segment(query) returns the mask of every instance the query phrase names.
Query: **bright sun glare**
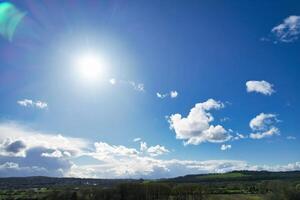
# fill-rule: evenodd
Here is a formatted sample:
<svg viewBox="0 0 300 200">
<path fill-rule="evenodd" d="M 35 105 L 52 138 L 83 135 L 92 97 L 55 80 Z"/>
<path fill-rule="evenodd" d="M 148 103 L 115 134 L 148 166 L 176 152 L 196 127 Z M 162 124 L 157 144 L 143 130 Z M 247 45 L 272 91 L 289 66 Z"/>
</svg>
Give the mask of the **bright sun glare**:
<svg viewBox="0 0 300 200">
<path fill-rule="evenodd" d="M 78 72 L 81 78 L 82 78 L 88 81 L 94 81 L 98 80 L 103 73 L 104 64 L 102 60 L 96 55 L 92 54 L 87 54 L 80 56 L 77 61 Z"/>
</svg>

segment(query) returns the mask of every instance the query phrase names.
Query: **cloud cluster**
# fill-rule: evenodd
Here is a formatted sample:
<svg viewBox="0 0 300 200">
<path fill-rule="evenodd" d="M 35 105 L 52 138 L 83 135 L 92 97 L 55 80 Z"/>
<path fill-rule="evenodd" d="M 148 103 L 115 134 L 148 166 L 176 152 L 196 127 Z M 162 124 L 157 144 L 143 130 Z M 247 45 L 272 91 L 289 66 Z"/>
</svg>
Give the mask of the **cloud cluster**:
<svg viewBox="0 0 300 200">
<path fill-rule="evenodd" d="M 277 118 L 275 114 L 269 114 L 261 113 L 258 115 L 250 121 L 249 125 L 252 130 L 252 131 L 256 132 L 250 134 L 250 138 L 255 139 L 261 139 L 267 137 L 273 136 L 274 135 L 278 135 L 280 132 L 278 128 L 274 125 L 279 121 Z"/>
<path fill-rule="evenodd" d="M 140 150 L 122 145 L 112 145 L 101 141 L 93 143 L 88 142 L 81 138 L 71 138 L 55 134 L 51 134 L 30 130 L 27 128 L 19 125 L 8 123 L 0 123 L 0 130 L 1 151 L 0 158 L 0 177 L 15 176 L 34 176 L 38 175 L 51 176 L 63 176 L 101 178 L 150 178 L 173 177 L 189 174 L 206 173 L 217 173 L 235 170 L 268 170 L 275 171 L 300 170 L 300 162 L 293 163 L 285 165 L 270 166 L 266 165 L 261 166 L 251 165 L 244 161 L 234 160 L 204 160 L 206 161 L 194 160 L 162 159 L 157 156 L 170 152 L 165 147 L 158 145 L 148 147 L 147 143 L 141 142 Z M 76 164 L 75 160 L 80 156 L 89 157 L 94 159 L 98 162 L 94 164 Z M 16 155 L 22 151 L 26 153 L 23 155 Z M 207 104 L 205 104 L 206 109 L 212 107 Z M 255 126 L 261 123 L 254 123 Z M 225 148 L 229 149 L 228 144 Z"/>
<path fill-rule="evenodd" d="M 209 111 L 214 109 L 218 110 L 224 107 L 223 103 L 210 98 L 206 101 L 201 103 L 197 103 L 190 111 L 187 117 L 182 117 L 182 115 L 177 113 L 172 115 L 167 119 L 170 125 L 170 129 L 175 130 L 176 138 L 184 140 L 184 144 L 192 144 L 196 145 L 205 142 L 209 142 L 218 143 L 222 142 L 227 141 L 231 138 L 230 132 L 223 127 L 224 126 L 218 125 L 213 125 L 210 123 L 214 121 L 214 118 Z"/>
<path fill-rule="evenodd" d="M 271 95 L 276 91 L 273 89 L 273 85 L 268 82 L 263 80 L 261 81 L 255 81 L 251 80 L 253 81 L 248 81 L 246 82 L 246 86 L 247 92 L 255 92 L 260 93 L 266 95 Z"/>
<path fill-rule="evenodd" d="M 287 17 L 282 23 L 274 27 L 271 31 L 275 39 L 275 41 L 283 42 L 287 43 L 295 41 L 299 38 L 300 30 L 300 16 L 297 16 L 294 15 Z"/>
<path fill-rule="evenodd" d="M 49 105 L 45 102 L 38 100 L 39 101 L 34 101 L 30 99 L 22 99 L 24 100 L 20 100 L 16 102 L 21 106 L 26 107 L 35 107 L 41 109 L 46 109 L 48 106 Z"/>
<path fill-rule="evenodd" d="M 158 98 L 163 99 L 167 97 L 174 98 L 175 98 L 180 94 L 175 90 L 173 90 L 168 93 L 163 93 L 165 94 L 157 92 L 156 95 Z"/>
<path fill-rule="evenodd" d="M 2 123 L 0 126 L 0 155 L 16 156 L 16 157 L 20 156 L 24 157 L 24 152 L 28 150 L 28 149 L 44 147 L 42 148 L 52 151 L 59 150 L 64 152 L 68 152 L 73 155 L 77 155 L 82 153 L 84 149 L 88 147 L 88 142 L 80 138 L 65 137 L 60 134 L 50 134 L 34 131 L 30 129 L 15 123 Z"/>
</svg>

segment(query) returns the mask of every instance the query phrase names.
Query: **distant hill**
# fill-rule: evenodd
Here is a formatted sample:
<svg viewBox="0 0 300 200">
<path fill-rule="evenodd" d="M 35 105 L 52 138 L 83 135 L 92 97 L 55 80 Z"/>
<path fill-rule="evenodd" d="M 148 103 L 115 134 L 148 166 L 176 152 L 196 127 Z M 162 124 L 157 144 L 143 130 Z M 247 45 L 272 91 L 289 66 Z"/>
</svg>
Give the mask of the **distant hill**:
<svg viewBox="0 0 300 200">
<path fill-rule="evenodd" d="M 74 186 L 91 185 L 89 186 L 98 185 L 104 187 L 111 187 L 121 183 L 127 183 L 140 182 L 139 180 L 129 179 L 102 179 L 80 178 L 64 178 L 50 177 L 38 176 L 35 176 L 31 177 L 16 177 L 0 178 L 0 189 L 4 189 L 9 188 L 9 189 L 28 188 L 37 188 L 67 186 Z"/>
<path fill-rule="evenodd" d="M 35 177 L 18 177 L 0 178 L 0 189 L 25 188 L 38 188 L 49 187 L 70 186 L 95 185 L 105 187 L 111 187 L 121 183 L 140 183 L 145 181 L 141 179 L 98 179 L 76 178 L 63 178 L 47 177 L 37 176 Z M 174 178 L 166 179 L 162 179 L 156 180 L 157 182 L 180 183 L 212 183 L 221 182 L 250 181 L 277 180 L 300 180 L 300 171 L 280 172 L 256 171 L 234 171 L 226 173 L 206 174 L 199 174 L 182 176 Z"/>
<path fill-rule="evenodd" d="M 259 171 L 234 171 L 226 173 L 205 174 L 187 175 L 169 179 L 165 179 L 162 181 L 170 182 L 191 183 L 212 182 L 223 182 L 244 181 L 252 181 L 273 180 L 300 180 L 300 171 L 279 172 Z"/>
</svg>

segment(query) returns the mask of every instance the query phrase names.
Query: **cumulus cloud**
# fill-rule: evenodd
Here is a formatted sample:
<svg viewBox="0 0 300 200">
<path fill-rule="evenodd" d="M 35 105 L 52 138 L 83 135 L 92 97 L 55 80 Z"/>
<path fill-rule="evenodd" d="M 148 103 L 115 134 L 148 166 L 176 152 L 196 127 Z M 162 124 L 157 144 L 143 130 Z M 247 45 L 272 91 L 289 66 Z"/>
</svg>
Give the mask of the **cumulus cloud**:
<svg viewBox="0 0 300 200">
<path fill-rule="evenodd" d="M 232 146 L 230 144 L 226 145 L 228 144 L 222 144 L 220 149 L 223 151 L 231 149 Z"/>
<path fill-rule="evenodd" d="M 0 150 L 1 150 L 0 154 L 4 154 L 3 151 L 4 149 L 7 152 L 8 149 L 12 153 L 16 152 L 16 156 L 21 150 L 24 150 L 37 147 L 41 147 L 52 150 L 60 150 L 67 151 L 74 155 L 80 154 L 84 149 L 88 147 L 88 143 L 86 140 L 79 138 L 65 137 L 60 134 L 52 134 L 35 131 L 31 130 L 28 128 L 15 123 L 2 123 L 0 126 L 0 142 L 1 146 Z"/>
<path fill-rule="evenodd" d="M 40 109 L 44 109 L 48 107 L 48 104 L 45 102 L 38 100 L 39 101 L 35 101 L 28 99 L 22 99 L 24 100 L 20 100 L 16 102 L 21 106 L 26 107 L 35 107 Z"/>
<path fill-rule="evenodd" d="M 280 171 L 292 171 L 300 169 L 300 162 L 291 163 L 284 165 L 252 165 L 244 161 L 234 160 L 208 160 L 204 161 L 188 160 L 180 160 L 174 159 L 168 160 L 164 160 L 146 157 L 141 157 L 131 161 L 126 160 L 122 162 L 110 163 L 105 162 L 104 164 L 86 165 L 73 165 L 66 175 L 67 176 L 101 178 L 148 178 L 154 178 L 154 179 L 163 177 L 166 178 L 181 176 L 189 174 L 219 173 L 223 173 L 235 170 L 257 170 Z"/>
<path fill-rule="evenodd" d="M 213 99 L 209 99 L 206 101 L 201 103 L 197 103 L 190 111 L 187 117 L 182 117 L 182 115 L 177 113 L 172 115 L 167 119 L 170 125 L 170 129 L 175 130 L 176 138 L 184 140 L 184 144 L 192 144 L 196 145 L 205 142 L 209 142 L 218 143 L 228 141 L 231 137 L 230 132 L 220 125 L 213 125 L 210 123 L 214 121 L 214 118 L 209 111 L 214 109 L 218 110 L 224 107 L 224 105 L 222 102 L 216 101 Z"/>
<path fill-rule="evenodd" d="M 51 176 L 103 178 L 156 178 L 181 176 L 186 174 L 209 173 L 220 173 L 235 170 L 267 170 L 276 171 L 299 170 L 300 166 L 299 162 L 282 165 L 271 166 L 269 165 L 251 165 L 245 161 L 235 160 L 191 160 L 163 159 L 159 156 L 170 151 L 162 145 L 148 146 L 146 142 L 141 143 L 141 148 L 137 149 L 121 145 L 114 145 L 100 141 L 93 143 L 87 142 L 81 138 L 72 138 L 60 135 L 40 132 L 31 130 L 23 126 L 9 123 L 8 124 L 0 123 L 0 139 L 1 143 L 0 156 L 0 177 L 17 176 Z M 81 156 L 89 157 L 99 161 L 94 164 L 76 164 L 75 159 Z M 2 151 L 10 152 L 14 154 L 25 151 L 25 156 L 17 156 L 10 154 L 2 154 Z M 213 103 L 202 105 L 206 110 L 212 107 Z"/>
<path fill-rule="evenodd" d="M 176 91 L 171 91 L 170 94 L 171 99 L 172 98 L 176 98 L 178 96 L 178 92 Z"/>
<path fill-rule="evenodd" d="M 5 156 L 17 156 L 24 157 L 25 155 L 25 150 L 26 146 L 23 141 L 19 140 L 12 141 L 11 139 L 7 138 L 0 142 L 0 155 Z"/>
<path fill-rule="evenodd" d="M 38 176 L 36 175 L 43 176 L 62 176 L 69 171 L 72 164 L 70 160 L 62 158 L 50 157 L 45 157 L 41 156 L 42 152 L 47 149 L 41 147 L 37 148 L 26 149 L 26 157 L 20 157 L 0 156 L 0 171 L 0 177 L 15 176 Z"/>
<path fill-rule="evenodd" d="M 159 145 L 154 146 L 150 146 L 148 149 L 148 146 L 146 142 L 141 141 L 140 144 L 140 149 L 141 153 L 146 153 L 152 157 L 158 156 L 166 153 L 169 153 L 169 150 L 163 146 Z"/>
<path fill-rule="evenodd" d="M 247 92 L 255 92 L 260 93 L 266 95 L 271 95 L 276 91 L 273 89 L 273 85 L 266 81 L 262 80 L 263 81 L 247 81 L 246 84 Z"/>
<path fill-rule="evenodd" d="M 165 148 L 166 147 L 159 145 L 155 145 L 157 146 L 152 146 L 147 149 L 147 151 L 149 154 L 149 155 L 154 157 L 157 156 L 164 154 L 169 152 L 169 150 Z"/>
<path fill-rule="evenodd" d="M 66 151 L 63 152 L 59 150 L 55 150 L 50 153 L 46 152 L 45 152 L 40 155 L 43 157 L 48 157 L 57 158 L 61 158 L 65 156 L 69 156 L 68 157 L 72 155 L 68 152 Z"/>
<path fill-rule="evenodd" d="M 63 176 L 72 167 L 72 161 L 68 158 L 74 158 L 85 154 L 88 148 L 89 143 L 83 139 L 79 138 L 65 137 L 59 134 L 51 134 L 32 130 L 24 126 L 14 123 L 0 123 L 0 176 L 31 176 L 35 175 L 52 176 Z"/>
<path fill-rule="evenodd" d="M 253 132 L 254 130 L 255 132 L 256 133 L 251 133 L 250 136 L 250 138 L 255 139 L 261 139 L 267 137 L 273 136 L 274 135 L 278 135 L 280 132 L 278 128 L 274 125 L 279 121 L 276 116 L 275 114 L 269 114 L 261 113 L 258 115 L 250 121 L 249 125 Z"/>
<path fill-rule="evenodd" d="M 272 34 L 274 38 L 275 42 L 283 42 L 287 43 L 296 41 L 299 37 L 300 31 L 300 16 L 297 16 L 293 15 L 288 17 L 282 22 L 282 23 L 274 27 L 271 31 Z"/>
<path fill-rule="evenodd" d="M 163 99 L 167 97 L 174 98 L 175 98 L 180 94 L 175 90 L 173 91 L 168 92 L 170 93 L 161 93 L 157 92 L 156 95 L 158 98 Z"/>
</svg>

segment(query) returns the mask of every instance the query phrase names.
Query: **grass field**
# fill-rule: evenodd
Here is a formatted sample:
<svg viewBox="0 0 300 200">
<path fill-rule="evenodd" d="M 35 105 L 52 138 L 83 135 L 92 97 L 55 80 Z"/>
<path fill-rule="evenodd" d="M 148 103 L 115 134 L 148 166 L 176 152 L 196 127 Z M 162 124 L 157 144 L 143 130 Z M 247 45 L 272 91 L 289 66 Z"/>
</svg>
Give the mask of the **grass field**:
<svg viewBox="0 0 300 200">
<path fill-rule="evenodd" d="M 247 194 L 248 195 L 242 194 L 237 194 L 223 195 L 219 194 L 217 195 L 209 195 L 207 198 L 207 200 L 262 200 L 266 199 L 261 195 L 259 195 Z"/>
</svg>

